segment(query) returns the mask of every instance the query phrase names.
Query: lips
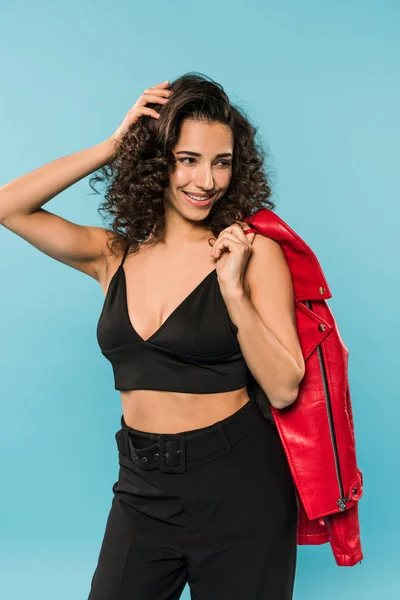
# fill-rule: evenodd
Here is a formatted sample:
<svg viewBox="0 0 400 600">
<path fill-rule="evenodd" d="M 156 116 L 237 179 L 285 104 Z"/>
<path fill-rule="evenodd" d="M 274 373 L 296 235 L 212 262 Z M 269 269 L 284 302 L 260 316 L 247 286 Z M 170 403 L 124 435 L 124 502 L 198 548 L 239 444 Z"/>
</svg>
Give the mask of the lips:
<svg viewBox="0 0 400 600">
<path fill-rule="evenodd" d="M 208 198 L 214 195 L 214 193 L 210 193 L 202 195 L 198 193 L 194 193 L 184 190 L 184 193 L 187 194 L 192 194 L 190 195 L 200 198 L 198 199 Z"/>
<path fill-rule="evenodd" d="M 194 200 L 188 196 L 186 192 L 183 191 L 185 197 L 188 202 L 195 206 L 202 207 L 208 207 L 212 202 L 215 194 L 211 194 L 211 196 L 206 200 Z"/>
</svg>

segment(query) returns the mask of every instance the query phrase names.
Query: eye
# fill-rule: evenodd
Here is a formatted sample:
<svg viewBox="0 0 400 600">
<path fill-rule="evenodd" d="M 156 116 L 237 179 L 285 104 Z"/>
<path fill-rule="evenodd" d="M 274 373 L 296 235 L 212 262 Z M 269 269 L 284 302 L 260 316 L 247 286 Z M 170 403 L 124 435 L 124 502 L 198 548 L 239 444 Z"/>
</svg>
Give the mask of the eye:
<svg viewBox="0 0 400 600">
<path fill-rule="evenodd" d="M 219 160 L 221 161 L 217 161 L 225 166 L 231 166 L 231 163 L 229 161 Z M 179 162 L 182 162 L 186 160 L 195 160 L 195 158 L 191 157 L 187 157 L 179 159 Z M 190 163 L 185 163 L 188 164 L 192 164 Z"/>
</svg>

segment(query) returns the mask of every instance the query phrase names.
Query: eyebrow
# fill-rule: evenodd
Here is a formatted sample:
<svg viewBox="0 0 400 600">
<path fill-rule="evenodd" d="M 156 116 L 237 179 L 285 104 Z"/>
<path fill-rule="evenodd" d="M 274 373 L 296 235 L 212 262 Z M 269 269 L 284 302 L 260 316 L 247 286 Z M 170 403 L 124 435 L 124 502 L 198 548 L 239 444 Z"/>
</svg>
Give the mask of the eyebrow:
<svg viewBox="0 0 400 600">
<path fill-rule="evenodd" d="M 176 152 L 176 154 L 187 154 L 193 156 L 200 157 L 201 155 L 200 153 L 196 153 L 196 152 L 181 150 L 183 151 Z M 230 152 L 226 153 L 221 153 L 216 155 L 216 158 L 225 157 L 231 157 L 232 155 L 232 153 L 228 153 Z"/>
</svg>

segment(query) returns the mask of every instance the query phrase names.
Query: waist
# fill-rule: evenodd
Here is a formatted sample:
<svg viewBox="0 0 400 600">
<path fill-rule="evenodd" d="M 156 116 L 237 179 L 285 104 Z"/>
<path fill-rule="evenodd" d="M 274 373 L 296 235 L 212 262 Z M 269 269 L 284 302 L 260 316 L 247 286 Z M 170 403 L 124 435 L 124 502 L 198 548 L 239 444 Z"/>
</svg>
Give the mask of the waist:
<svg viewBox="0 0 400 600">
<path fill-rule="evenodd" d="M 126 424 L 123 415 L 121 419 L 121 428 L 115 435 L 118 448 L 120 465 L 134 471 L 138 468 L 148 470 L 158 469 L 164 472 L 183 473 L 188 465 L 200 462 L 208 461 L 210 456 L 215 457 L 218 452 L 230 453 L 234 445 L 261 427 L 266 431 L 273 432 L 269 427 L 258 409 L 254 399 L 251 395 L 247 403 L 230 416 L 212 425 L 194 430 L 180 432 L 173 434 L 163 433 L 155 434 L 131 428 Z M 268 436 L 271 447 L 276 446 L 278 438 L 275 434 Z"/>
<path fill-rule="evenodd" d="M 248 402 L 250 396 L 246 387 L 222 393 L 202 394 L 192 394 L 153 390 L 134 390 L 127 392 L 121 392 L 122 410 L 125 423 L 130 427 L 143 432 L 160 433 L 174 433 L 206 427 L 233 414 Z"/>
</svg>

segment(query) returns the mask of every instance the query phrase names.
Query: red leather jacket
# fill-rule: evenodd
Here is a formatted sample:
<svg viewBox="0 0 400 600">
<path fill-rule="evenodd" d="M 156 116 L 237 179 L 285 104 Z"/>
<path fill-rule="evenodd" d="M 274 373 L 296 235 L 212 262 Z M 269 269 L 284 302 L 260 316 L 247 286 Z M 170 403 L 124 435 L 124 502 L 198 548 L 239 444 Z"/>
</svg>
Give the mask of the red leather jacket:
<svg viewBox="0 0 400 600">
<path fill-rule="evenodd" d="M 357 466 L 353 419 L 348 378 L 348 350 L 340 336 L 335 320 L 326 300 L 332 296 L 319 262 L 311 249 L 283 220 L 269 209 L 262 209 L 243 220 L 252 227 L 245 233 L 256 232 L 273 239 L 280 244 L 291 272 L 294 288 L 297 328 L 306 368 L 296 401 L 288 407 L 280 410 L 270 407 L 294 480 L 299 508 L 298 535 L 298 545 L 330 543 L 337 566 L 353 566 L 363 558 L 358 517 L 358 502 L 363 492 L 363 482 L 362 473 Z"/>
</svg>

